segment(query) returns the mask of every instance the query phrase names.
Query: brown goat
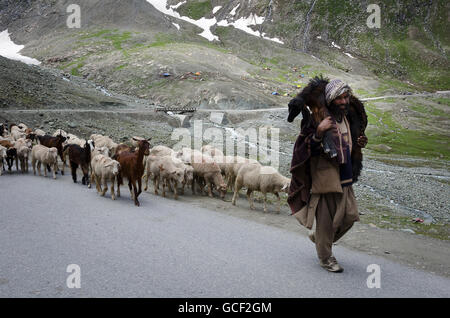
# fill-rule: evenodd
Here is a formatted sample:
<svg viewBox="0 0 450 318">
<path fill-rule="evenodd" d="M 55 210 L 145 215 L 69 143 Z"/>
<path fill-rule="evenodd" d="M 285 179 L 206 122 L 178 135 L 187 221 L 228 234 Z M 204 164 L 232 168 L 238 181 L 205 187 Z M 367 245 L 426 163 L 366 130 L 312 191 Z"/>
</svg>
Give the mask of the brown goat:
<svg viewBox="0 0 450 318">
<path fill-rule="evenodd" d="M 14 146 L 15 145 L 8 140 L 0 140 L 0 145 L 5 147 L 9 149 L 9 148 L 14 147 Z"/>
<path fill-rule="evenodd" d="M 119 144 L 116 149 L 116 151 L 114 155 L 111 157 L 115 160 L 116 157 L 123 152 L 134 152 L 134 147 L 131 147 L 125 144 Z"/>
<path fill-rule="evenodd" d="M 123 177 L 125 177 L 129 180 L 128 185 L 130 190 L 131 196 L 134 200 L 136 206 L 140 206 L 138 199 L 139 194 L 142 192 L 142 177 L 144 173 L 144 166 L 143 161 L 144 155 L 149 155 L 149 150 L 150 146 L 149 142 L 145 140 L 138 141 L 139 149 L 137 152 L 124 151 L 116 156 L 116 160 L 120 163 L 121 170 L 119 174 L 118 191 L 120 194 L 120 185 L 123 184 Z M 137 181 L 139 189 L 137 191 L 136 182 Z"/>
</svg>

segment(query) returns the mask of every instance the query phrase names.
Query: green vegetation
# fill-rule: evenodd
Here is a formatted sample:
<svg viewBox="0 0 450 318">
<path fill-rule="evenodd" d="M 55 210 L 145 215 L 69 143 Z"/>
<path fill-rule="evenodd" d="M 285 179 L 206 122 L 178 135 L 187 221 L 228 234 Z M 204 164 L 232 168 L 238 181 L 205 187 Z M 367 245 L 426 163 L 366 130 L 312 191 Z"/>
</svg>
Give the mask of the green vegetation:
<svg viewBox="0 0 450 318">
<path fill-rule="evenodd" d="M 380 85 L 375 91 L 375 92 L 374 96 L 378 96 L 397 92 L 403 92 L 407 91 L 412 92 L 416 90 L 416 87 L 410 85 L 404 82 L 385 76 L 386 77 L 380 79 L 381 84 Z"/>
<path fill-rule="evenodd" d="M 413 82 L 422 84 L 426 88 L 430 90 L 434 90 L 442 88 L 446 88 L 450 87 L 450 79 L 448 66 L 442 65 L 442 68 L 431 64 L 435 62 L 429 60 L 428 56 L 433 55 L 431 50 L 424 47 L 413 40 L 406 39 L 404 40 L 392 40 L 387 42 L 391 53 L 401 66 L 405 68 L 409 76 Z"/>
<path fill-rule="evenodd" d="M 429 158 L 434 158 L 438 157 L 446 160 L 450 160 L 450 146 L 448 142 L 449 137 L 446 135 L 431 133 L 425 131 L 405 129 L 395 122 L 390 111 L 382 111 L 377 109 L 369 103 L 365 105 L 368 116 L 369 124 L 373 125 L 376 129 L 367 129 L 367 133 L 369 140 L 368 148 L 372 150 L 376 150 L 376 145 L 383 144 L 392 148 L 391 153 Z"/>
<path fill-rule="evenodd" d="M 155 41 L 144 47 L 148 48 L 155 47 L 162 47 L 167 45 L 169 44 L 176 43 L 180 40 L 177 37 L 169 34 L 162 33 L 158 33 L 155 37 Z"/>
<path fill-rule="evenodd" d="M 433 98 L 432 100 L 437 103 L 439 104 L 443 104 L 449 106 L 450 106 L 450 98 Z"/>
<path fill-rule="evenodd" d="M 124 64 L 123 64 L 119 66 L 114 69 L 116 71 L 120 70 L 126 67 L 127 65 L 128 67 L 128 63 Z"/>
<path fill-rule="evenodd" d="M 84 61 L 86 60 L 87 56 L 88 55 L 81 57 L 67 64 L 60 66 L 60 69 L 66 69 L 72 66 L 76 66 L 70 69 L 70 73 L 74 76 L 80 76 L 81 74 L 79 70 L 81 68 L 85 65 Z"/>
<path fill-rule="evenodd" d="M 393 156 L 386 156 L 385 154 L 381 154 L 371 153 L 371 158 L 384 163 L 391 165 L 403 167 L 421 167 L 425 166 L 436 169 L 448 169 L 450 165 L 443 161 L 429 160 L 423 159 L 425 160 L 401 160 L 406 159 L 405 156 L 398 157 L 400 156 L 391 157 Z M 443 182 L 443 181 L 438 179 L 438 181 Z"/>
<path fill-rule="evenodd" d="M 220 26 L 216 26 L 214 33 L 215 34 L 221 39 L 224 40 L 224 38 L 228 36 L 232 30 L 233 27 L 230 26 L 226 27 Z"/>
<path fill-rule="evenodd" d="M 351 1 L 340 1 L 338 6 L 334 0 L 317 1 L 313 11 L 319 14 L 323 19 L 314 19 L 318 22 L 313 23 L 315 29 L 323 30 L 326 26 L 328 30 L 331 38 L 341 39 L 345 41 L 349 38 L 350 34 L 349 32 L 341 31 L 350 29 L 353 26 L 347 22 L 350 21 L 360 14 L 361 10 L 361 5 L 357 5 Z M 345 17 L 345 20 L 339 19 L 339 17 Z M 327 22 L 325 27 L 324 18 Z"/>
<path fill-rule="evenodd" d="M 450 110 L 449 112 L 445 112 L 444 110 L 430 106 L 428 106 L 416 104 L 417 105 L 413 105 L 409 106 L 409 108 L 415 111 L 429 116 L 429 115 L 442 117 L 445 118 L 450 118 Z"/>
<path fill-rule="evenodd" d="M 121 50 L 123 42 L 124 42 L 130 39 L 131 37 L 131 32 L 126 31 L 121 34 L 115 34 L 104 36 L 103 38 L 107 39 L 111 41 L 112 41 L 113 46 L 118 50 Z"/>
<path fill-rule="evenodd" d="M 106 30 L 101 30 L 97 32 L 90 34 L 89 33 L 84 35 L 80 36 L 80 39 L 84 40 L 85 39 L 89 39 L 93 38 L 100 37 L 105 34 L 113 33 L 114 32 L 113 30 L 105 29 Z"/>
<path fill-rule="evenodd" d="M 190 1 L 183 5 L 178 8 L 178 12 L 179 12 L 181 16 L 187 16 L 195 20 L 198 20 L 210 13 L 212 12 L 212 5 L 210 0 L 205 0 L 207 1 Z"/>
<path fill-rule="evenodd" d="M 23 92 L 16 95 L 17 99 L 22 105 L 33 106 L 37 108 L 35 105 L 39 105 L 40 103 L 35 96 L 30 95 L 25 93 L 26 92 Z"/>
<path fill-rule="evenodd" d="M 80 68 L 84 66 L 84 63 L 79 63 L 77 66 L 71 69 L 71 75 L 76 76 L 81 76 L 81 74 L 79 70 Z"/>
<path fill-rule="evenodd" d="M 362 98 L 369 97 L 370 94 L 369 94 L 367 90 L 363 89 L 354 89 L 353 91 L 355 95 L 359 98 Z"/>
<path fill-rule="evenodd" d="M 433 49 L 433 45 L 406 38 L 399 35 L 387 35 L 382 37 L 371 33 L 360 33 L 356 35 L 358 46 L 361 47 L 362 53 L 371 57 L 376 61 L 372 62 L 365 61 L 374 74 L 380 76 L 382 80 L 386 81 L 389 87 L 391 81 L 395 86 L 391 88 L 411 90 L 424 90 L 433 91 L 443 89 L 447 89 L 450 85 L 449 64 L 446 59 Z M 400 82 L 398 79 L 409 80 L 415 84 L 415 86 Z"/>
<path fill-rule="evenodd" d="M 363 55 L 370 58 L 363 61 L 374 74 L 384 79 L 394 78 L 413 82 L 418 90 L 426 90 L 430 91 L 446 89 L 450 86 L 450 65 L 445 53 L 450 43 L 450 37 L 446 23 L 448 19 L 448 1 L 438 0 L 428 4 L 423 3 L 414 7 L 404 4 L 393 5 L 392 1 L 382 0 L 378 3 L 381 9 L 381 29 L 369 29 L 366 25 L 366 3 L 348 0 L 340 1 L 339 6 L 332 0 L 317 1 L 314 10 L 315 17 L 311 22 L 311 29 L 317 33 L 326 32 L 329 38 L 336 40 L 343 48 L 347 44 L 353 47 Z M 329 58 L 325 57 L 336 68 L 345 70 L 333 57 Z M 301 12 L 306 13 L 309 8 L 302 8 Z M 429 16 L 433 11 L 431 20 L 423 17 Z M 278 23 L 282 26 L 287 22 L 283 21 Z M 288 16 L 294 14 L 287 11 Z M 409 86 L 408 90 L 415 89 Z"/>
<path fill-rule="evenodd" d="M 384 97 L 383 102 L 388 103 L 397 103 L 398 100 L 395 98 L 385 98 Z"/>
<path fill-rule="evenodd" d="M 205 41 L 198 44 L 199 45 L 216 50 L 222 53 L 227 54 L 229 51 L 218 44 L 212 43 L 208 41 Z"/>
<path fill-rule="evenodd" d="M 104 29 L 93 33 L 86 32 L 81 34 L 79 38 L 81 40 L 85 40 L 94 39 L 97 41 L 98 39 L 102 40 L 106 40 L 113 45 L 114 48 L 118 50 L 122 50 L 123 43 L 131 39 L 132 35 L 132 32 L 126 31 L 121 32 L 117 29 L 112 30 L 108 29 Z M 86 42 L 81 41 L 80 44 L 85 44 Z"/>
<path fill-rule="evenodd" d="M 277 57 L 273 57 L 271 58 L 266 58 L 265 60 L 270 63 L 274 65 L 278 65 L 280 61 L 281 60 Z"/>
<path fill-rule="evenodd" d="M 360 201 L 360 210 L 366 212 L 366 214 L 360 216 L 361 223 L 368 224 L 374 224 L 380 228 L 399 230 L 404 229 L 411 229 L 417 234 L 424 235 L 438 239 L 445 240 L 450 240 L 450 224 L 446 223 L 436 223 L 431 224 L 415 223 L 411 220 L 415 217 L 411 216 L 399 215 L 386 206 L 379 204 L 372 204 L 368 202 Z"/>
</svg>

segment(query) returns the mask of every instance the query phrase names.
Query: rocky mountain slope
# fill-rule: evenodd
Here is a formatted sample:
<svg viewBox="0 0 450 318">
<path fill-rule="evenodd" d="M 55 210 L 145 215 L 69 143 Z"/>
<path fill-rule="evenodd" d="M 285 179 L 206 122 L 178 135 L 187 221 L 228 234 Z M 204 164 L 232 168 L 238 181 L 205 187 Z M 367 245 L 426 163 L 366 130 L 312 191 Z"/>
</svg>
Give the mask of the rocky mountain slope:
<svg viewBox="0 0 450 318">
<path fill-rule="evenodd" d="M 366 24 L 368 3 L 348 0 L 336 6 L 333 1 L 319 0 L 309 2 L 271 1 L 187 1 L 137 0 L 129 1 L 105 0 L 80 1 L 81 15 L 81 29 L 68 29 L 66 22 L 69 15 L 66 10 L 71 1 L 65 0 L 30 1 L 2 1 L 0 17 L 0 30 L 8 29 L 15 43 L 27 45 L 21 52 L 37 59 L 46 67 L 61 70 L 67 79 L 68 75 L 83 78 L 109 91 L 132 96 L 155 104 L 173 107 L 195 107 L 199 109 L 236 110 L 285 107 L 289 101 L 313 76 L 322 73 L 331 78 L 339 77 L 350 83 L 356 95 L 363 98 L 383 95 L 420 93 L 426 90 L 445 90 L 449 88 L 448 35 L 444 31 L 448 15 L 448 5 L 446 1 L 380 2 L 381 29 L 369 29 Z M 370 147 L 375 151 L 417 155 L 435 158 L 449 158 L 448 135 L 448 98 L 439 95 L 430 97 L 379 100 L 368 102 Z M 13 90 L 15 95 L 3 102 L 9 105 L 24 105 L 23 101 L 27 93 Z M 29 104 L 41 105 L 39 101 L 31 98 Z M 83 104 L 75 98 L 73 104 Z M 64 92 L 67 103 L 72 103 Z"/>
<path fill-rule="evenodd" d="M 0 2 L 0 32 L 7 29 L 15 43 L 26 46 L 20 53 L 42 61 L 41 66 L 30 66 L 0 57 L 0 121 L 21 121 L 48 131 L 63 128 L 85 137 L 94 132 L 107 134 L 120 141 L 126 141 L 132 135 L 152 136 L 154 143 L 175 144 L 171 134 L 175 128 L 186 128 L 193 136 L 195 120 L 202 120 L 203 130 L 215 127 L 234 134 L 239 129 L 274 127 L 279 129 L 280 149 L 280 171 L 288 176 L 292 148 L 299 130 L 300 117 L 292 124 L 286 123 L 287 103 L 312 77 L 321 73 L 331 78 L 341 78 L 349 83 L 358 97 L 365 98 L 390 95 L 394 97 L 365 101 L 369 118 L 366 172 L 356 190 L 365 200 L 361 205 L 368 214 L 368 221 L 377 223 L 377 212 L 431 215 L 438 221 L 448 225 L 448 196 L 435 196 L 435 189 L 448 194 L 450 99 L 450 94 L 438 94 L 430 92 L 449 90 L 448 36 L 446 32 L 449 4 L 445 1 L 380 1 L 381 29 L 368 29 L 366 23 L 368 2 L 348 0 L 338 2 L 323 0 L 307 1 L 195 1 L 97 0 L 79 1 L 81 9 L 81 29 L 69 29 L 66 24 L 69 0 L 19 1 L 5 0 Z M 198 111 L 179 115 L 155 110 L 157 105 L 175 108 L 195 107 Z M 424 183 L 419 187 L 411 187 L 409 173 Z M 435 236 L 448 239 L 448 227 L 438 229 Z M 211 114 L 211 109 L 223 114 L 223 121 L 218 124 Z M 395 188 L 386 186 L 394 174 Z M 430 172 L 430 176 L 424 176 L 424 169 Z"/>
</svg>

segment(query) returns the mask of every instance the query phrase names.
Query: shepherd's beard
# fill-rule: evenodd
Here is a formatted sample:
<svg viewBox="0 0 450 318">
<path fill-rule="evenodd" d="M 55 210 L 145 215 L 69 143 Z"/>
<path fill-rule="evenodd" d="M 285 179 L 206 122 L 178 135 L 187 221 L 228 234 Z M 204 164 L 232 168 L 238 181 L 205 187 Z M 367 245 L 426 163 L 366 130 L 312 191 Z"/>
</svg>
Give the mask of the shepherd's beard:
<svg viewBox="0 0 450 318">
<path fill-rule="evenodd" d="M 343 117 L 347 115 L 349 107 L 349 104 L 345 104 L 345 109 L 340 109 L 340 106 L 336 105 L 333 101 L 328 108 L 331 116 L 335 119 L 339 121 L 340 121 L 344 118 Z"/>
</svg>

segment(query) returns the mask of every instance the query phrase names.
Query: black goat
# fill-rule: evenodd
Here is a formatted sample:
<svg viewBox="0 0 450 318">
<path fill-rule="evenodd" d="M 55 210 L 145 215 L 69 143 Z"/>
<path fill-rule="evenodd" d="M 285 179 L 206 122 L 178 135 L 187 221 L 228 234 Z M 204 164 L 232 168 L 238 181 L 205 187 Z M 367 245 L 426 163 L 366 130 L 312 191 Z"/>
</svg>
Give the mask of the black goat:
<svg viewBox="0 0 450 318">
<path fill-rule="evenodd" d="M 80 166 L 83 174 L 82 183 L 84 185 L 90 185 L 89 170 L 91 158 L 91 145 L 88 140 L 83 148 L 75 144 L 71 144 L 64 147 L 64 151 L 68 150 L 69 157 L 70 167 L 71 165 L 72 178 L 75 184 L 77 181 L 77 176 L 76 171 L 79 165 Z"/>
<path fill-rule="evenodd" d="M 14 161 L 16 161 L 16 167 L 18 170 L 17 161 L 17 149 L 12 147 L 8 149 L 7 150 L 6 154 L 7 152 L 6 160 L 8 167 L 8 171 L 11 172 Z"/>
</svg>

